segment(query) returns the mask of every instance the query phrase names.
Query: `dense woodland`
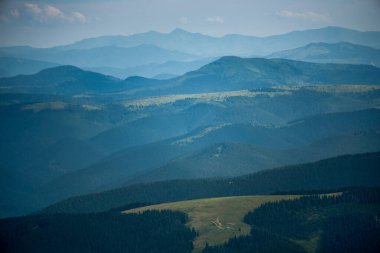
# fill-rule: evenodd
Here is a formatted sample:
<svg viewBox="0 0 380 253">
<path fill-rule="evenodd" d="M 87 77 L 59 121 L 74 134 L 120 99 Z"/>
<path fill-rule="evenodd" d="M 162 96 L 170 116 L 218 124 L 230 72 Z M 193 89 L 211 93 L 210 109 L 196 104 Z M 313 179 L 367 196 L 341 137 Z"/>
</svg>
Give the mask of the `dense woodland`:
<svg viewBox="0 0 380 253">
<path fill-rule="evenodd" d="M 123 215 L 115 211 L 89 214 L 67 215 L 46 215 L 28 216 L 17 218 L 12 218 L 0 220 L 0 252 L 12 252 L 65 253 L 69 252 L 74 253 L 119 252 L 142 253 L 170 253 L 174 252 L 183 253 L 191 252 L 193 247 L 192 240 L 196 236 L 196 232 L 186 227 L 185 224 L 189 218 L 184 214 L 179 212 L 163 211 L 147 211 L 141 214 L 135 214 Z"/>
<path fill-rule="evenodd" d="M 337 195 L 313 195 L 294 200 L 267 203 L 244 216 L 244 221 L 252 226 L 250 235 L 231 239 L 222 246 L 206 246 L 202 253 L 233 253 L 258 252 L 262 253 L 279 252 L 291 252 L 302 253 L 314 248 L 318 252 L 376 252 L 380 247 L 380 226 L 378 219 L 380 212 L 380 188 L 360 188 Z M 144 205 L 143 203 L 138 203 L 105 212 L 82 214 L 72 214 L 38 215 L 4 219 L 0 221 L 0 246 L 1 252 L 130 252 L 166 253 L 174 252 L 183 253 L 192 251 L 193 246 L 192 242 L 197 234 L 195 230 L 184 226 L 188 219 L 187 215 L 179 212 L 165 211 L 147 211 L 141 214 L 122 215 L 119 211 Z"/>
<path fill-rule="evenodd" d="M 378 219 L 380 212 L 380 188 L 375 189 L 364 189 L 345 192 L 337 196 L 309 196 L 298 199 L 265 204 L 245 216 L 244 221 L 252 226 L 251 235 L 232 239 L 222 246 L 205 248 L 203 253 L 248 252 L 255 250 L 259 252 L 304 252 L 308 249 L 314 248 L 318 252 L 377 252 L 380 248 L 380 225 Z"/>
<path fill-rule="evenodd" d="M 134 185 L 101 193 L 82 196 L 71 198 L 53 205 L 43 210 L 42 213 L 75 213 L 98 212 L 105 211 L 122 206 L 134 203 L 148 202 L 153 203 L 168 202 L 192 199 L 227 196 L 251 195 L 262 194 L 270 194 L 282 192 L 335 192 L 347 187 L 372 186 L 380 186 L 379 180 L 380 176 L 379 163 L 380 165 L 380 153 L 367 153 L 369 154 L 349 155 L 328 159 L 313 163 L 292 166 L 256 173 L 246 176 L 234 178 L 216 179 L 182 180 L 177 180 Z"/>
</svg>

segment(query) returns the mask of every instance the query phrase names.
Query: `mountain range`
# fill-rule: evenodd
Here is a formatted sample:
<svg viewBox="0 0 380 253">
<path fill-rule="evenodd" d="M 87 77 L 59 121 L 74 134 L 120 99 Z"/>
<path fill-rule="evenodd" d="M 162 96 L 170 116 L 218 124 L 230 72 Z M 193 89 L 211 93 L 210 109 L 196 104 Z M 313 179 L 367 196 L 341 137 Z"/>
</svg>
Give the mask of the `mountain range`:
<svg viewBox="0 0 380 253">
<path fill-rule="evenodd" d="M 198 70 L 189 72 L 182 76 L 174 79 L 173 85 L 175 90 L 183 92 L 192 92 L 195 86 L 198 91 L 206 92 L 218 90 L 249 89 L 257 87 L 266 87 L 284 85 L 294 86 L 299 85 L 322 84 L 379 84 L 380 76 L 380 69 L 369 65 L 329 64 L 308 63 L 304 62 L 281 59 L 248 58 L 230 57 L 223 57 L 218 60 L 206 65 Z"/>
<path fill-rule="evenodd" d="M 123 80 L 89 71 L 85 71 L 73 66 L 60 66 L 44 70 L 34 75 L 22 75 L 6 78 L 0 78 L 0 86 L 3 92 L 10 93 L 37 93 L 69 95 L 77 95 L 83 93 L 105 93 L 103 94 L 121 92 L 124 97 L 130 98 L 174 94 L 228 91 L 286 85 L 291 86 L 329 84 L 335 85 L 340 84 L 349 84 L 376 85 L 380 84 L 380 69 L 370 65 L 332 64 L 311 63 L 291 60 L 279 59 L 249 58 L 230 57 L 223 57 L 204 66 L 197 70 L 189 72 L 181 76 L 165 80 L 159 80 L 136 77 L 131 77 Z"/>
<path fill-rule="evenodd" d="M 73 44 L 51 48 L 12 47 L 0 48 L 0 67 L 6 77 L 0 78 L 0 134 L 1 216 L 23 215 L 76 195 L 91 194 L 120 187 L 135 187 L 144 191 L 158 181 L 231 177 L 235 177 L 250 173 L 259 173 L 277 167 L 306 163 L 341 155 L 380 151 L 379 123 L 380 70 L 377 65 L 380 32 L 361 32 L 335 27 L 329 27 L 260 38 L 251 36 L 229 35 L 219 38 L 187 32 L 179 29 L 167 34 L 152 32 L 127 36 L 109 36 L 84 40 Z M 271 192 L 277 190 L 295 190 L 291 188 L 263 190 L 264 188 L 247 193 Z M 321 187 L 346 187 L 359 184 L 333 184 Z M 139 201 L 163 201 L 159 197 Z"/>
<path fill-rule="evenodd" d="M 189 178 L 231 176 L 302 162 L 307 162 L 342 154 L 377 151 L 379 147 L 378 139 L 379 117 L 377 109 L 368 109 L 378 107 L 379 86 L 363 85 L 314 85 L 316 86 L 259 88 L 250 90 L 191 94 L 173 94 L 159 97 L 125 98 L 124 91 L 106 94 L 99 92 L 62 95 L 14 94 L 1 94 L 0 116 L 3 120 L 0 126 L 0 143 L 2 174 L 8 181 L 2 182 L 3 215 L 27 213 L 72 195 L 94 192 L 137 183 L 178 178 Z M 78 71 L 87 75 L 92 73 Z M 79 69 L 71 68 L 75 73 Z M 126 81 L 126 86 L 133 84 Z"/>
<path fill-rule="evenodd" d="M 296 48 L 303 47 L 311 43 L 328 43 L 332 45 L 322 45 L 331 49 L 332 53 L 323 55 L 323 62 L 342 63 L 355 63 L 378 64 L 378 53 L 369 57 L 369 52 L 380 48 L 380 32 L 363 32 L 337 27 L 325 27 L 325 28 L 291 32 L 286 34 L 263 37 L 258 37 L 232 34 L 221 37 L 214 37 L 197 33 L 193 33 L 180 29 L 176 29 L 169 33 L 150 32 L 125 36 L 106 36 L 82 40 L 68 45 L 49 48 L 33 48 L 28 46 L 6 47 L 0 47 L 0 57 L 8 59 L 0 59 L 0 76 L 7 76 L 19 74 L 31 74 L 39 71 L 46 67 L 43 63 L 32 62 L 31 60 L 47 62 L 58 65 L 71 65 L 124 79 L 129 76 L 140 75 L 144 77 L 152 77 L 162 74 L 181 75 L 186 72 L 193 71 L 216 58 L 223 56 L 258 57 L 270 57 L 285 54 L 284 50 L 292 50 Z M 293 52 L 294 56 L 289 55 L 285 58 L 301 60 L 309 60 L 305 57 L 299 57 L 299 50 L 307 51 L 310 58 L 315 60 L 310 54 L 315 54 L 315 46 L 309 46 Z M 347 42 L 355 45 L 333 45 L 340 42 Z M 12 71 L 6 63 L 11 59 L 13 63 Z M 346 54 L 343 60 L 337 54 Z M 363 48 L 364 46 L 373 48 Z"/>
<path fill-rule="evenodd" d="M 343 41 L 370 46 L 371 47 L 380 48 L 380 32 L 363 32 L 337 27 L 326 27 L 319 29 L 314 29 L 302 31 L 296 31 L 280 35 L 276 35 L 264 37 L 260 37 L 232 34 L 221 37 L 214 37 L 197 33 L 192 33 L 178 28 L 169 33 L 150 32 L 125 36 L 105 36 L 96 38 L 86 39 L 69 45 L 58 47 L 59 50 L 80 49 L 87 49 L 110 46 L 127 47 L 131 47 L 143 44 L 149 44 L 166 49 L 173 50 L 203 57 L 208 56 L 235 55 L 240 56 L 259 55 L 261 56 L 278 51 L 302 46 L 312 42 L 322 42 L 331 43 Z"/>
<path fill-rule="evenodd" d="M 337 248 L 331 252 L 366 252 L 369 248 L 377 250 L 380 227 L 377 221 L 380 199 L 380 73 L 379 62 L 380 32 L 363 32 L 333 27 L 262 37 L 228 35 L 218 38 L 177 29 L 167 34 L 152 32 L 127 36 L 107 36 L 83 40 L 69 45 L 47 48 L 16 47 L 0 48 L 0 160 L 0 252 L 101 252 L 108 251 L 209 253 L 216 252 L 318 252 Z"/>
</svg>

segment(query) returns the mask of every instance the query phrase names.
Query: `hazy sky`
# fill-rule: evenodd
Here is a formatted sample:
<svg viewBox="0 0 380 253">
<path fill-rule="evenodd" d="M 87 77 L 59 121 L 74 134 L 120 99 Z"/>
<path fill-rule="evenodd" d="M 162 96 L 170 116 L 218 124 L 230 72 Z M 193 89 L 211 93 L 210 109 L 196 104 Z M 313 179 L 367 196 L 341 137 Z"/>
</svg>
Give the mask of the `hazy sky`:
<svg viewBox="0 0 380 253">
<path fill-rule="evenodd" d="M 169 32 L 177 27 L 193 32 L 198 32 L 211 35 L 220 36 L 231 33 L 261 36 L 284 33 L 294 30 L 300 30 L 330 26 L 340 26 L 364 31 L 373 30 L 380 30 L 380 0 L 231 0 L 113 0 L 109 1 L 101 0 L 52 0 L 42 1 L 0 0 L 0 45 L 29 45 L 43 47 L 70 43 L 85 38 L 106 35 L 121 34 L 125 35 L 153 30 L 161 32 Z"/>
</svg>

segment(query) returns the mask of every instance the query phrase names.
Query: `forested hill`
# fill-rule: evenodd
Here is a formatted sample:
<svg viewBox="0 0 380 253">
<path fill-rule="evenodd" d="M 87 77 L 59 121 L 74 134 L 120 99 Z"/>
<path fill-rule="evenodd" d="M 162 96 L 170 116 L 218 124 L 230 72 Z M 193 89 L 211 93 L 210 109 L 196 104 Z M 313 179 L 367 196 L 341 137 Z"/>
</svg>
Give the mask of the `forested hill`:
<svg viewBox="0 0 380 253">
<path fill-rule="evenodd" d="M 380 69 L 370 65 L 364 65 L 316 63 L 298 61 L 282 59 L 246 58 L 242 58 L 231 56 L 226 56 L 208 64 L 197 70 L 185 74 L 173 80 L 171 85 L 176 87 L 175 91 L 180 92 L 202 92 L 220 90 L 228 90 L 249 89 L 266 86 L 290 85 L 325 84 L 380 84 Z"/>
<path fill-rule="evenodd" d="M 192 242 L 196 234 L 195 231 L 185 226 L 188 219 L 187 215 L 178 212 L 164 211 L 148 211 L 141 214 L 122 215 L 120 212 L 111 211 L 109 212 L 94 214 L 80 214 L 62 215 L 28 216 L 16 218 L 11 218 L 0 220 L 0 252 L 18 252 L 22 253 L 27 252 L 49 253 L 53 252 L 60 253 L 72 252 L 70 253 L 123 252 L 137 253 L 158 252 L 167 252 L 190 253 L 193 247 Z"/>
<path fill-rule="evenodd" d="M 139 202 L 147 202 L 154 203 L 213 197 L 246 195 L 267 194 L 278 192 L 301 191 L 338 190 L 346 187 L 365 186 L 380 186 L 379 177 L 380 179 L 380 152 L 354 155 L 347 155 L 324 160 L 318 162 L 280 168 L 256 173 L 245 176 L 233 178 L 215 179 L 183 180 L 177 180 L 135 185 L 95 194 L 74 197 L 52 205 L 42 210 L 41 213 L 82 213 L 103 211 L 129 204 Z"/>
<path fill-rule="evenodd" d="M 363 65 L 328 63 L 315 63 L 283 59 L 247 58 L 242 58 L 234 56 L 224 56 L 196 70 L 188 72 L 176 78 L 165 80 L 160 80 L 138 77 L 132 77 L 122 80 L 94 72 L 88 71 L 72 66 L 59 66 L 43 70 L 33 75 L 22 75 L 0 79 L 0 87 L 7 93 L 35 93 L 71 95 L 87 92 L 98 95 L 107 92 L 118 92 L 122 94 L 127 91 L 131 97 L 166 95 L 170 94 L 197 93 L 251 89 L 262 87 L 280 86 L 287 85 L 292 86 L 315 85 L 345 85 L 349 84 L 362 85 L 380 85 L 380 69 L 371 65 Z"/>
</svg>

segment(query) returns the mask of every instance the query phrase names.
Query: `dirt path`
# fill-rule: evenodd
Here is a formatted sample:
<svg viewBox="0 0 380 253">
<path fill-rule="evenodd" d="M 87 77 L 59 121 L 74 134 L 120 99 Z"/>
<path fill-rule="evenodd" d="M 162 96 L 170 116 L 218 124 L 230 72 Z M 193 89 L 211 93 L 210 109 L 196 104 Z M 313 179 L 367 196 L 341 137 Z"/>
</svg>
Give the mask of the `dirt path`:
<svg viewBox="0 0 380 253">
<path fill-rule="evenodd" d="M 223 225 L 222 224 L 219 219 L 219 217 L 217 217 L 215 221 L 211 221 L 216 227 L 220 229 L 224 229 Z"/>
</svg>

